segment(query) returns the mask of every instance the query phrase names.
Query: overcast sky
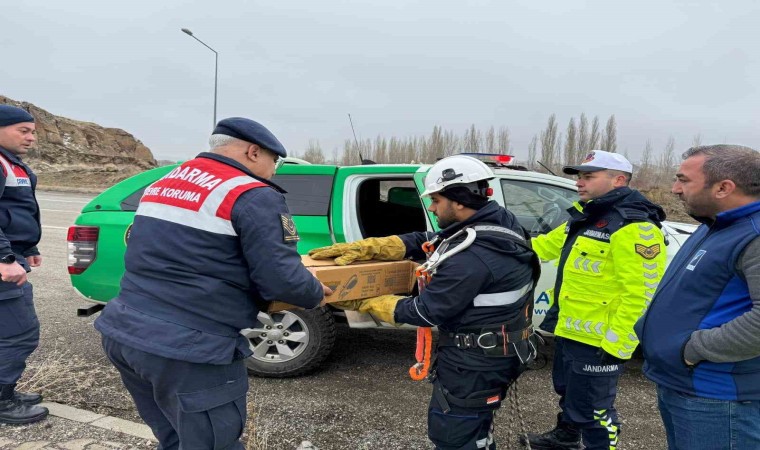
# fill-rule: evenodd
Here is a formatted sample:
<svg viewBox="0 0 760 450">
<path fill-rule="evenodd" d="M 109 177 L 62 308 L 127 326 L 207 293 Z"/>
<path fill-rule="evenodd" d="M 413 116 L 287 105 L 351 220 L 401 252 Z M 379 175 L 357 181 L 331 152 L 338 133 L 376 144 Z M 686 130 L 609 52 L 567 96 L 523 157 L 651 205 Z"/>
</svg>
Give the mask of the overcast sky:
<svg viewBox="0 0 760 450">
<path fill-rule="evenodd" d="M 688 147 L 699 132 L 703 143 L 738 143 L 760 149 L 760 2 L 752 0 L 709 1 L 584 1 L 574 0 L 424 1 L 306 0 L 232 1 L 134 0 L 130 1 L 24 0 L 0 5 L 0 94 L 30 102 L 59 115 L 127 130 L 145 143 L 159 159 L 186 159 L 205 149 L 213 118 L 214 54 L 179 29 L 185 27 L 219 52 L 218 118 L 243 115 L 266 124 L 290 150 L 302 153 L 310 139 L 318 139 L 327 156 L 352 136 L 347 114 L 351 112 L 358 137 L 428 135 L 435 124 L 461 133 L 473 123 L 479 128 L 509 126 L 516 155 L 525 156 L 532 136 L 544 128 L 548 116 L 555 112 L 563 132 L 571 116 L 599 116 L 602 122 L 615 113 L 618 125 L 618 150 L 637 158 L 649 137 L 659 152 L 672 134 L 678 152 Z"/>
</svg>

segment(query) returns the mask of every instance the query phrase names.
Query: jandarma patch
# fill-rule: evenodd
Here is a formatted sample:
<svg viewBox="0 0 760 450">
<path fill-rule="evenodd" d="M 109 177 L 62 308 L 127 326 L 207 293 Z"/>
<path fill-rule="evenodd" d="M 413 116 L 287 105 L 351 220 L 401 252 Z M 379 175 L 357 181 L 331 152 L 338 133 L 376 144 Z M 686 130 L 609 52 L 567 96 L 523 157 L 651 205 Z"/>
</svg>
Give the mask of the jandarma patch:
<svg viewBox="0 0 760 450">
<path fill-rule="evenodd" d="M 646 246 L 641 244 L 635 244 L 635 252 L 641 256 L 646 259 L 653 259 L 660 254 L 661 250 L 660 244 L 654 244 L 650 246 Z"/>
<path fill-rule="evenodd" d="M 283 231 L 283 238 L 284 242 L 288 242 L 299 241 L 300 238 L 297 232 L 295 224 L 291 217 L 288 215 L 280 214 Z"/>
</svg>

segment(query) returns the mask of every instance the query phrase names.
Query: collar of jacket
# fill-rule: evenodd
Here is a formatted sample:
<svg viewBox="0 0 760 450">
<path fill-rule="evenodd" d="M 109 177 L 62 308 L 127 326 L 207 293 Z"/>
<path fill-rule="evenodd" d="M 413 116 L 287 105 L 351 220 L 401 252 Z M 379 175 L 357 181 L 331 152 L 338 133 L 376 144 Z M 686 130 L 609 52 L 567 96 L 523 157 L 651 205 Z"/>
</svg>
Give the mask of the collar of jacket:
<svg viewBox="0 0 760 450">
<path fill-rule="evenodd" d="M 729 225 L 738 219 L 739 219 L 760 211 L 760 201 L 756 201 L 739 207 L 719 213 L 714 220 L 712 218 L 691 216 L 696 220 L 706 225 L 711 226 L 724 227 Z"/>
<path fill-rule="evenodd" d="M 21 158 L 17 155 L 2 147 L 0 147 L 0 153 L 4 156 L 11 162 L 15 164 L 21 164 L 22 162 Z"/>
<path fill-rule="evenodd" d="M 600 197 L 584 202 L 574 202 L 573 207 L 566 209 L 572 219 L 577 220 L 597 214 L 606 212 L 616 203 L 633 192 L 629 187 L 618 187 Z"/>
<path fill-rule="evenodd" d="M 440 231 L 442 238 L 447 238 L 466 226 L 476 223 L 483 222 L 492 222 L 487 218 L 498 211 L 500 207 L 495 201 L 491 200 L 484 207 L 480 209 L 471 217 L 461 222 L 457 222 Z"/>
<path fill-rule="evenodd" d="M 217 154 L 209 152 L 203 152 L 197 155 L 198 158 L 205 158 L 214 160 L 226 164 L 244 172 L 247 175 L 270 186 L 282 194 L 286 194 L 288 192 L 273 182 L 255 175 L 247 168 L 233 159 Z"/>
</svg>

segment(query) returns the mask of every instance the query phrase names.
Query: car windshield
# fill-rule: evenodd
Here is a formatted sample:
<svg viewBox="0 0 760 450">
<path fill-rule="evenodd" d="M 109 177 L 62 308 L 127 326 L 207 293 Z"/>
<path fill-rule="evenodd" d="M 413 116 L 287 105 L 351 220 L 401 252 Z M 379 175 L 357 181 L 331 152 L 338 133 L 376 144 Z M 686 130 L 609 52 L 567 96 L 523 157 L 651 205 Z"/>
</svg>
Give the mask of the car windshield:
<svg viewBox="0 0 760 450">
<path fill-rule="evenodd" d="M 503 179 L 501 181 L 505 207 L 515 214 L 521 225 L 535 235 L 547 232 L 564 222 L 570 217 L 567 211 L 578 198 L 577 192 L 573 189 L 530 181 L 522 181 Z"/>
</svg>

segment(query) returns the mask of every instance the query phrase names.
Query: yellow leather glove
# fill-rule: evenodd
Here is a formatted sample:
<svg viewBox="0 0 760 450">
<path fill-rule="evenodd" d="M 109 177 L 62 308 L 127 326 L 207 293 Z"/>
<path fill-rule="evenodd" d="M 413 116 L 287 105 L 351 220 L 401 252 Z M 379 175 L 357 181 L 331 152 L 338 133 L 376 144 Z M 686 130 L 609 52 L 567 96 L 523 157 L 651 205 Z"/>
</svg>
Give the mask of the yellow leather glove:
<svg viewBox="0 0 760 450">
<path fill-rule="evenodd" d="M 364 299 L 329 303 L 331 305 L 341 309 L 358 311 L 358 312 L 371 314 L 379 320 L 391 324 L 396 324 L 394 318 L 394 313 L 397 303 L 405 296 L 393 295 L 383 295 Z"/>
<path fill-rule="evenodd" d="M 369 238 L 349 243 L 340 243 L 325 247 L 318 248 L 310 250 L 308 254 L 315 259 L 326 259 L 335 258 L 336 265 L 348 265 L 355 261 L 378 260 L 390 261 L 403 259 L 406 253 L 406 248 L 402 240 L 395 235 L 385 237 Z"/>
</svg>

